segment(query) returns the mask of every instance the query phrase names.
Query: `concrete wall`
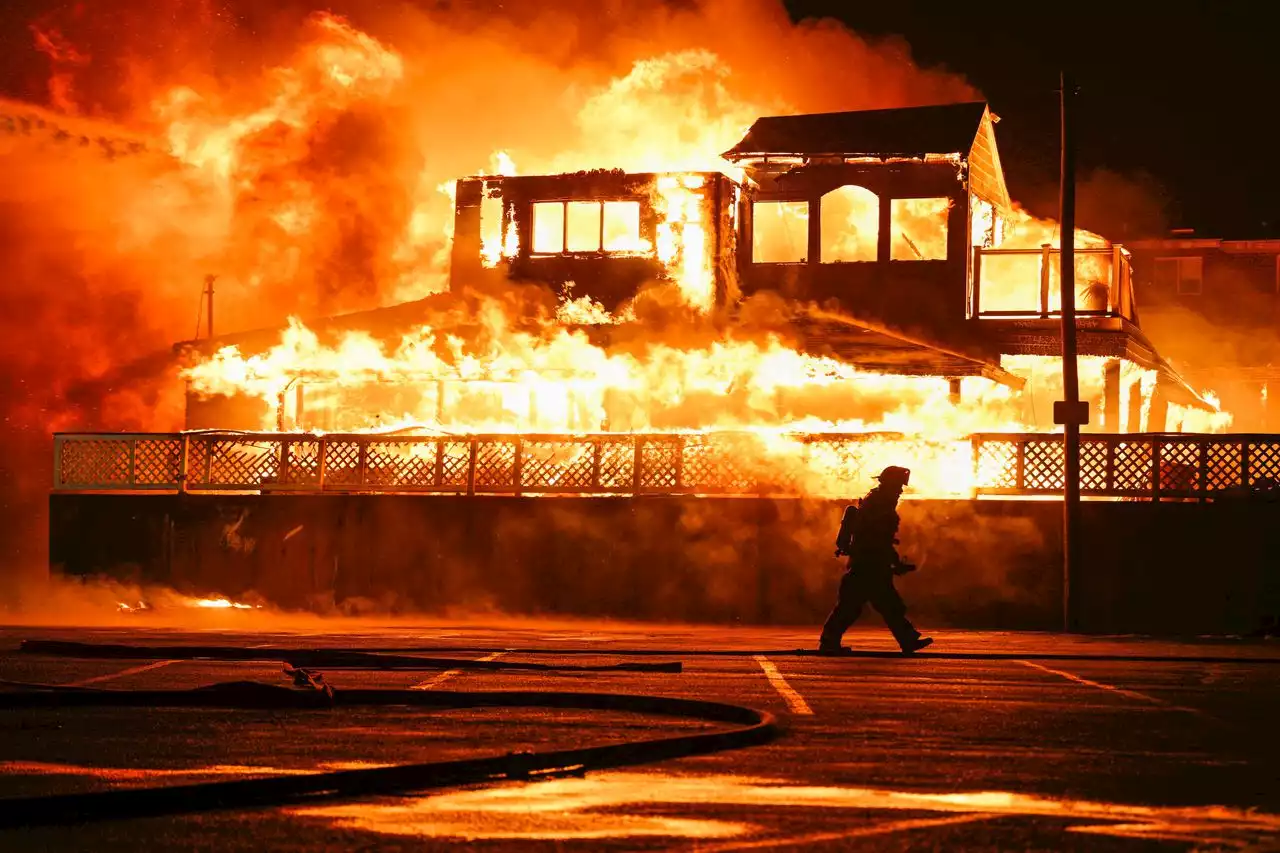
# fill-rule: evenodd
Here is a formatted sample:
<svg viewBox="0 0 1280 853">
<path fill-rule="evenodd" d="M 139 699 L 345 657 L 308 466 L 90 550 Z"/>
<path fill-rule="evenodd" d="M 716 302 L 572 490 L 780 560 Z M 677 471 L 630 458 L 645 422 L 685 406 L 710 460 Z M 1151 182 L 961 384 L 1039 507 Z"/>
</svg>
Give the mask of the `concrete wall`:
<svg viewBox="0 0 1280 853">
<path fill-rule="evenodd" d="M 51 502 L 51 558 L 55 569 L 74 575 L 102 573 L 174 585 L 190 593 L 240 595 L 254 591 L 283 606 L 434 612 L 476 610 L 728 623 L 818 624 L 829 609 L 842 566 L 831 555 L 841 503 L 791 500 L 670 498 L 610 499 L 355 495 L 299 496 L 53 495 Z M 1082 629 L 1109 632 L 1200 633 L 1250 630 L 1275 607 L 1280 505 L 1087 503 L 1085 564 L 1076 585 Z M 1055 630 L 1061 614 L 1060 504 L 1034 501 L 910 501 L 903 504 L 902 553 L 922 566 L 898 584 L 921 626 Z"/>
</svg>

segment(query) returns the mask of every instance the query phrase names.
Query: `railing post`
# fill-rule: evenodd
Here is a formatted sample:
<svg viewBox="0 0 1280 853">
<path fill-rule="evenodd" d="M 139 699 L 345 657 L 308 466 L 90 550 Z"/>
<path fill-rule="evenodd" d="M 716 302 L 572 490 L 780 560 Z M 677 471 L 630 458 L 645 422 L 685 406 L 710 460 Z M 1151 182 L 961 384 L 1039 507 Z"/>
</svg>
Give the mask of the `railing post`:
<svg viewBox="0 0 1280 853">
<path fill-rule="evenodd" d="M 1154 502 L 1160 501 L 1161 487 L 1161 468 L 1162 444 L 1160 438 L 1156 437 L 1152 441 L 1152 461 L 1153 467 L 1152 478 L 1153 489 L 1152 498 Z"/>
<path fill-rule="evenodd" d="M 514 442 L 513 475 L 513 487 L 516 495 L 519 496 L 522 490 L 522 457 L 523 441 L 518 435 Z"/>
<path fill-rule="evenodd" d="M 1108 294 L 1108 311 L 1124 316 L 1123 303 L 1124 296 L 1123 291 L 1123 278 L 1121 265 L 1123 261 L 1122 247 L 1113 244 L 1112 250 L 1111 281 Z"/>
<path fill-rule="evenodd" d="M 317 466 L 317 489 L 322 492 L 325 487 L 326 464 L 327 450 L 327 437 L 320 436 L 317 440 L 318 442 L 317 451 L 318 455 Z"/>
<path fill-rule="evenodd" d="M 600 481 L 602 446 L 603 441 L 599 436 L 592 438 L 592 469 L 590 482 L 592 490 L 598 492 L 603 490 Z"/>
<path fill-rule="evenodd" d="M 1242 485 L 1247 492 L 1251 488 L 1250 467 L 1249 440 L 1243 437 L 1240 441 L 1240 449 L 1241 481 Z"/>
<path fill-rule="evenodd" d="M 180 437 L 180 443 L 179 458 L 177 474 L 177 484 L 179 493 L 183 494 L 187 493 L 189 489 L 188 480 L 188 473 L 190 453 L 190 437 L 184 433 Z"/>
<path fill-rule="evenodd" d="M 1108 436 L 1105 438 L 1107 450 L 1105 465 L 1105 474 L 1104 487 L 1105 491 L 1112 492 L 1116 491 L 1115 477 L 1116 463 L 1116 457 L 1119 441 L 1118 436 Z"/>
<path fill-rule="evenodd" d="M 62 469 L 63 471 L 62 461 L 63 445 L 65 438 L 61 436 L 54 436 L 54 456 L 53 489 L 56 491 L 63 488 Z"/>
<path fill-rule="evenodd" d="M 1051 257 L 1052 252 L 1051 244 L 1046 243 L 1041 246 L 1040 290 L 1041 317 L 1047 319 L 1050 315 L 1049 302 L 1050 294 Z"/>
<path fill-rule="evenodd" d="M 678 493 L 683 487 L 683 454 L 686 436 L 681 434 L 676 437 L 675 446 L 674 474 L 675 476 L 675 488 Z"/>
<path fill-rule="evenodd" d="M 644 440 L 641 436 L 632 434 L 633 450 L 633 471 L 632 494 L 636 496 L 640 494 L 643 481 L 642 472 L 643 453 L 642 449 Z"/>
<path fill-rule="evenodd" d="M 1026 488 L 1025 479 L 1025 458 L 1026 436 L 1022 434 L 1015 439 L 1015 487 L 1020 492 L 1025 492 Z"/>
<path fill-rule="evenodd" d="M 136 485 L 136 460 L 137 436 L 129 438 L 127 443 L 128 451 L 128 459 L 127 484 L 131 487 Z"/>
<path fill-rule="evenodd" d="M 972 316 L 976 318 L 981 316 L 981 273 L 982 247 L 976 245 L 973 249 L 972 274 L 972 285 L 971 289 L 972 297 Z"/>
<path fill-rule="evenodd" d="M 1200 502 L 1206 502 L 1208 494 L 1208 464 L 1210 441 L 1209 437 L 1202 437 L 1197 441 L 1198 451 L 1198 468 L 1196 489 Z"/>
<path fill-rule="evenodd" d="M 468 441 L 469 451 L 468 465 L 467 486 L 467 496 L 473 496 L 475 492 L 475 477 L 478 449 L 478 439 L 473 437 Z"/>
</svg>

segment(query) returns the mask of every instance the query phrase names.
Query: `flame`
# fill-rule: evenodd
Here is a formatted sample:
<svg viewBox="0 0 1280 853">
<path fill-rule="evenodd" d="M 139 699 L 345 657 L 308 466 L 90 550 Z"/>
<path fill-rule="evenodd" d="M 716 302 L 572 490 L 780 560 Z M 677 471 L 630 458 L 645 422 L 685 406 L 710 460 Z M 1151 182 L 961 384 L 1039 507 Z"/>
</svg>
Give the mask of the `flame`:
<svg viewBox="0 0 1280 853">
<path fill-rule="evenodd" d="M 675 176 L 665 175 L 658 179 L 656 190 L 658 199 L 657 208 L 663 220 L 658 227 L 657 251 L 659 260 L 665 265 L 687 304 L 703 312 L 710 310 L 715 297 L 714 282 L 711 266 L 711 248 L 708 242 L 703 214 L 702 196 L 695 191 L 705 186 L 705 178 L 700 175 Z"/>
<path fill-rule="evenodd" d="M 203 599 L 190 599 L 185 602 L 186 606 L 211 609 L 235 609 L 240 610 L 257 609 L 261 609 L 260 605 L 251 605 L 232 601 L 226 598 L 205 598 Z"/>
<path fill-rule="evenodd" d="M 977 376 L 965 379 L 960 403 L 951 403 L 949 381 L 939 377 L 901 376 L 869 372 L 832 358 L 802 354 L 773 335 L 760 340 L 710 338 L 700 345 L 683 347 L 659 342 L 644 343 L 635 351 L 611 351 L 591 342 L 583 333 L 549 325 L 538 333 L 512 329 L 500 306 L 490 303 L 477 319 L 487 327 L 481 347 L 423 325 L 390 350 L 366 333 L 348 333 L 335 346 L 323 346 L 314 332 L 294 319 L 279 345 L 262 354 L 245 356 L 231 346 L 184 372 L 197 394 L 242 394 L 259 398 L 272 409 L 299 377 L 307 384 L 307 411 L 330 410 L 338 419 L 331 428 L 346 431 L 383 427 L 391 423 L 416 423 L 451 432 L 559 432 L 736 429 L 817 432 L 901 432 L 935 438 L 960 438 L 974 431 L 1016 428 L 1019 403 L 1009 389 Z M 400 410 L 379 409 L 378 396 L 390 384 L 401 391 L 384 401 Z M 261 426 L 274 428 L 274 415 L 268 413 Z"/>
<path fill-rule="evenodd" d="M 713 225 L 702 202 L 708 174 L 743 175 L 720 157 L 759 116 L 957 100 L 975 95 L 963 81 L 908 66 L 898 46 L 882 50 L 833 25 L 794 27 L 774 0 L 709 0 L 686 11 L 636 12 L 619 32 L 583 18 L 571 62 L 563 52 L 563 14 L 508 11 L 532 35 L 516 42 L 519 25 L 407 12 L 366 32 L 331 12 L 310 16 L 294 40 L 263 50 L 229 79 L 197 68 L 147 76 L 137 62 L 128 106 L 109 113 L 132 128 L 151 130 L 169 157 L 100 194 L 82 192 L 120 164 L 79 170 L 68 197 L 94 227 L 87 238 L 71 227 L 50 258 L 72 241 L 86 258 L 68 279 L 119 270 L 129 285 L 101 328 L 144 315 L 146 335 L 96 333 L 74 365 L 94 375 L 186 332 L 199 278 L 219 274 L 218 317 L 238 329 L 275 324 L 282 319 L 368 309 L 441 291 L 448 281 L 456 175 L 479 174 L 495 179 L 524 174 L 552 174 L 602 168 L 661 173 L 651 199 L 659 218 L 653 246 L 623 235 L 601 249 L 655 257 L 685 305 L 705 314 L 715 305 Z M 986 378 L 965 377 L 957 403 L 945 378 L 878 374 L 800 351 L 781 336 L 727 336 L 697 328 L 608 349 L 567 328 L 516 329 L 506 307 L 487 302 L 479 312 L 480 336 L 462 336 L 442 319 L 385 344 L 360 331 L 327 345 L 295 318 L 276 347 L 252 356 L 229 347 L 184 372 L 197 395 L 239 394 L 263 401 L 269 430 L 285 392 L 301 387 L 307 415 L 285 425 L 290 429 L 367 430 L 412 426 L 453 432 L 746 430 L 764 446 L 763 463 L 785 468 L 797 453 L 789 432 L 895 434 L 863 443 L 856 461 L 837 448 L 817 449 L 826 469 L 803 473 L 817 492 L 832 472 L 860 461 L 915 462 L 921 492 L 953 493 L 972 477 L 965 436 L 974 431 L 1048 430 L 1046 393 L 1039 406 Z M 79 99 L 101 50 L 78 48 L 50 23 L 36 37 L 56 66 L 51 98 L 62 111 L 98 114 Z M 914 258 L 946 257 L 945 209 L 925 198 L 900 207 L 892 251 Z M 1038 298 L 1038 256 L 985 266 L 983 300 L 1024 310 Z M 972 244 L 1036 249 L 1056 239 L 1056 226 L 1016 210 L 1008 220 L 977 214 Z M 492 268 L 520 253 L 519 236 L 499 197 L 485 195 L 480 253 Z M 611 311 L 585 295 L 558 305 L 559 322 L 600 326 L 635 319 L 634 305 Z M 1054 373 L 1052 358 L 1005 364 L 1041 379 Z M 848 221 L 867 225 L 868 211 L 851 200 Z M 1142 374 L 1133 385 L 1149 407 L 1151 379 Z M 852 262 L 868 250 L 857 241 L 839 248 Z M 1099 236 L 1077 231 L 1077 245 L 1106 247 Z M 1110 262 L 1103 256 L 1081 256 L 1082 269 Z M 152 417 L 143 398 L 131 423 Z M 1175 410 L 1179 422 L 1194 423 L 1200 414 Z M 92 313 L 72 299 L 67 316 Z M 68 208 L 55 193 L 42 209 Z"/>
</svg>

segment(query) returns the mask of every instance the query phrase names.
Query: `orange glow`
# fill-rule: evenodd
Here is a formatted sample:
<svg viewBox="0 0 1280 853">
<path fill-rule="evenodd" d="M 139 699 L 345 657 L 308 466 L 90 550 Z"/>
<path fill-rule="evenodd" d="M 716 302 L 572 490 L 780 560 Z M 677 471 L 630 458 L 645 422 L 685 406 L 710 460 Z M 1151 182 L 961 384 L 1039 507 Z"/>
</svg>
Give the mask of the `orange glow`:
<svg viewBox="0 0 1280 853">
<path fill-rule="evenodd" d="M 640 4 L 623 19 L 578 14 L 570 3 L 507 4 L 501 16 L 465 4 L 351 4 L 352 19 L 322 11 L 262 35 L 155 4 L 117 3 L 111 15 L 77 3 L 80 35 L 51 20 L 35 29 L 41 60 L 50 62 L 49 110 L 76 143 L 58 147 L 36 133 L 0 147 L 8 175 L 3 201 L 30 214 L 4 225 L 17 311 L 4 328 L 12 387 L 43 388 L 43 398 L 4 405 L 31 435 L 45 436 L 52 428 L 173 429 L 181 422 L 181 383 L 146 360 L 190 336 L 203 276 L 217 275 L 217 335 L 282 324 L 289 318 L 315 318 L 407 302 L 445 291 L 449 281 L 457 178 L 463 174 L 491 177 L 482 196 L 480 253 L 484 267 L 497 268 L 523 250 L 511 209 L 504 209 L 498 177 L 610 169 L 661 174 L 648 198 L 538 204 L 525 237 L 533 254 L 622 253 L 654 258 L 678 299 L 702 326 L 646 327 L 645 342 L 605 348 L 584 335 L 545 324 L 531 332 L 510 305 L 496 299 L 478 308 L 479 338 L 463 340 L 445 318 L 431 318 L 398 341 L 378 342 L 370 331 L 323 344 L 299 319 L 282 335 L 280 345 L 253 357 L 228 348 L 185 371 L 195 393 L 260 399 L 270 411 L 260 426 L 275 429 L 275 412 L 287 390 L 286 429 L 370 430 L 397 426 L 456 432 L 747 430 L 763 437 L 768 463 L 786 467 L 796 448 L 779 436 L 783 431 L 895 433 L 852 461 L 831 451 L 830 470 L 915 458 L 920 493 L 963 493 L 972 478 L 964 439 L 972 431 L 1047 429 L 1018 394 L 985 378 L 967 377 L 955 404 L 946 377 L 882 375 L 800 351 L 791 339 L 721 333 L 715 288 L 721 226 L 706 200 L 715 174 L 744 175 L 720 157 L 759 116 L 899 106 L 977 98 L 972 86 L 942 71 L 917 69 L 897 46 L 866 42 L 832 22 L 794 26 L 779 0 L 706 0 L 697 4 Z M 808 205 L 754 205 L 755 261 L 795 263 L 808 259 Z M 936 199 L 897 206 L 890 240 L 894 257 L 947 258 L 947 229 Z M 1015 259 L 1003 273 L 992 260 L 981 299 L 1018 307 L 1038 299 L 1038 258 Z M 864 195 L 826 262 L 873 259 L 880 225 Z M 560 323 L 606 326 L 649 316 L 637 307 L 566 296 L 554 309 Z M 982 230 L 996 245 L 1038 247 L 1053 227 L 1019 212 Z M 36 494 L 47 488 L 46 453 L 30 479 Z M 801 472 L 815 492 L 832 487 L 823 471 Z M 127 157 L 99 141 L 118 137 Z M 48 328 L 60 328 L 60 346 L 49 346 Z M 1176 412 L 1179 422 L 1196 423 L 1198 412 Z"/>
<path fill-rule="evenodd" d="M 890 224 L 892 236 L 890 256 L 892 260 L 947 260 L 947 218 L 952 205 L 950 199 L 943 198 L 892 199 Z"/>
<path fill-rule="evenodd" d="M 191 599 L 186 602 L 188 606 L 213 609 L 235 609 L 239 610 L 260 609 L 260 605 L 256 606 L 232 601 L 225 598 L 208 598 L 204 599 Z"/>
</svg>

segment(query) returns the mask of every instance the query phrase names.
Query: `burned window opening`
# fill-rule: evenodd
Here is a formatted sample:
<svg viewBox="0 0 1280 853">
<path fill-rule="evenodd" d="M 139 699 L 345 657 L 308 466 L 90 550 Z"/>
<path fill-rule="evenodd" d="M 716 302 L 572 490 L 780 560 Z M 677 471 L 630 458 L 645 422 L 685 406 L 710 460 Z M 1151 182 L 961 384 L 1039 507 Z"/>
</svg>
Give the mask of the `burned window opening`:
<svg viewBox="0 0 1280 853">
<path fill-rule="evenodd" d="M 952 203 L 950 198 L 896 198 L 891 201 L 890 218 L 891 236 L 890 259 L 897 261 L 934 261 L 947 259 L 948 216 Z"/>
<path fill-rule="evenodd" d="M 640 232 L 641 210 L 639 201 L 615 200 L 533 202 L 533 255 L 582 254 L 644 254 L 652 251 L 651 242 L 642 239 Z"/>
<path fill-rule="evenodd" d="M 806 263 L 808 254 L 808 239 L 809 205 L 807 201 L 758 201 L 752 205 L 752 217 L 753 263 L 761 264 L 780 263 Z"/>
<path fill-rule="evenodd" d="M 820 263 L 874 262 L 878 260 L 880 199 L 873 191 L 861 186 L 851 184 L 836 188 L 822 196 L 820 210 L 821 223 Z"/>
<path fill-rule="evenodd" d="M 1166 292 L 1172 291 L 1180 296 L 1197 296 L 1203 293 L 1203 259 L 1197 256 L 1157 258 L 1154 262 L 1155 285 Z"/>
</svg>

